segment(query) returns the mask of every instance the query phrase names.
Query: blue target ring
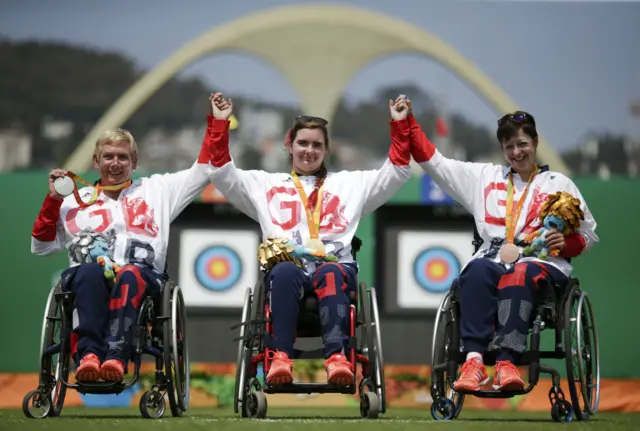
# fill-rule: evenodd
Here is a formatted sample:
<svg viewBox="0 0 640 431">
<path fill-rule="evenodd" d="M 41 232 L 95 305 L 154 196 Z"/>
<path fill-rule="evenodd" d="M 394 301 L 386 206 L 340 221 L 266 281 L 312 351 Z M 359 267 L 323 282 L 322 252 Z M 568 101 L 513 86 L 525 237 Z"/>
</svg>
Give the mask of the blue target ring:
<svg viewBox="0 0 640 431">
<path fill-rule="evenodd" d="M 442 247 L 431 247 L 420 252 L 414 261 L 413 268 L 414 279 L 420 287 L 428 292 L 437 294 L 447 292 L 453 282 L 459 274 L 461 269 L 460 261 L 454 253 L 447 249 Z"/>
<path fill-rule="evenodd" d="M 226 246 L 216 245 L 207 248 L 200 252 L 195 260 L 194 267 L 194 273 L 198 282 L 206 289 L 219 292 L 231 289 L 240 279 L 242 272 L 242 262 L 240 256 L 232 249 Z"/>
</svg>

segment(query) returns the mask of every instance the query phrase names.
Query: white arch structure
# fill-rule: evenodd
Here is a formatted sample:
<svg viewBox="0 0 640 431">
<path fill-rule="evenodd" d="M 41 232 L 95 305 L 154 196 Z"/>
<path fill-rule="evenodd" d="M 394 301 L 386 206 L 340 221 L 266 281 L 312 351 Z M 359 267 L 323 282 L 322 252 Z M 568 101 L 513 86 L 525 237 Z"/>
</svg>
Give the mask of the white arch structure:
<svg viewBox="0 0 640 431">
<path fill-rule="evenodd" d="M 238 51 L 255 55 L 279 70 L 299 94 L 304 112 L 328 118 L 332 118 L 342 93 L 354 75 L 365 66 L 379 57 L 400 52 L 417 52 L 430 57 L 450 70 L 480 95 L 494 110 L 500 114 L 518 109 L 516 103 L 477 67 L 453 48 L 437 37 L 411 24 L 380 13 L 347 6 L 296 5 L 280 7 L 246 16 L 214 28 L 189 42 L 141 78 L 112 105 L 75 150 L 67 161 L 65 168 L 77 172 L 90 168 L 93 146 L 101 130 L 119 127 L 165 83 L 191 63 L 211 53 L 223 51 Z M 541 162 L 551 164 L 557 172 L 568 173 L 568 167 L 541 135 L 539 139 L 538 154 Z"/>
</svg>

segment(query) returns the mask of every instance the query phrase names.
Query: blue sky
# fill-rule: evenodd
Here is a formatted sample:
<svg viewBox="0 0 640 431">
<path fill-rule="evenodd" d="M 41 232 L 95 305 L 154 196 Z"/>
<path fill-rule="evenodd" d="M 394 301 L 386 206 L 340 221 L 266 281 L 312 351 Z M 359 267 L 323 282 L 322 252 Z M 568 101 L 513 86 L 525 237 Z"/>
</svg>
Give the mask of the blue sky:
<svg viewBox="0 0 640 431">
<path fill-rule="evenodd" d="M 629 102 L 640 97 L 640 3 L 449 1 L 406 0 L 401 2 L 374 0 L 355 0 L 330 3 L 356 6 L 392 15 L 433 33 L 454 47 L 479 67 L 523 108 L 533 113 L 541 131 L 554 147 L 561 149 L 573 146 L 587 130 L 598 130 L 631 133 L 634 127 L 629 111 Z M 133 58 L 141 67 L 148 68 L 158 64 L 175 50 L 212 27 L 278 5 L 327 2 L 243 0 L 234 2 L 217 0 L 150 0 L 94 2 L 75 0 L 42 1 L 0 0 L 0 34 L 15 40 L 37 39 L 63 41 L 122 53 Z M 357 74 L 346 90 L 349 100 L 367 99 L 379 87 L 396 83 L 412 83 L 446 100 L 451 110 L 461 112 L 472 121 L 485 125 L 492 130 L 499 115 L 454 75 L 428 58 L 403 55 L 377 61 Z M 191 65 L 183 74 L 200 76 L 209 84 L 232 94 L 241 94 L 272 101 L 297 104 L 298 98 L 292 88 L 278 72 L 248 55 L 227 53 L 208 56 Z"/>
</svg>

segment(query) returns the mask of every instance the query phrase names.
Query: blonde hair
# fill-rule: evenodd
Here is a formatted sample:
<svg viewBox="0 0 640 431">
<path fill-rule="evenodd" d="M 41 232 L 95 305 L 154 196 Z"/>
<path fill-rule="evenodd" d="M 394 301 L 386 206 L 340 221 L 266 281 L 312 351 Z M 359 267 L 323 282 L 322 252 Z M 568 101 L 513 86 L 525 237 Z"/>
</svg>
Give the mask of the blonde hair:
<svg viewBox="0 0 640 431">
<path fill-rule="evenodd" d="M 94 149 L 94 157 L 99 159 L 104 145 L 123 142 L 128 143 L 132 159 L 137 161 L 138 148 L 135 140 L 132 134 L 127 130 L 118 128 L 115 129 L 104 131 L 97 140 Z"/>
</svg>

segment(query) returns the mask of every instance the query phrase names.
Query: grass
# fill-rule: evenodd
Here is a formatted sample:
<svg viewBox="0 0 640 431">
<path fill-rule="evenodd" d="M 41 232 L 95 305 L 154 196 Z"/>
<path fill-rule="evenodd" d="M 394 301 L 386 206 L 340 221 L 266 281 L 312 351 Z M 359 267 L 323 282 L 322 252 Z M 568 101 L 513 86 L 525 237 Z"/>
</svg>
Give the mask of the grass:
<svg viewBox="0 0 640 431">
<path fill-rule="evenodd" d="M 242 419 L 230 409 L 191 409 L 182 418 L 171 418 L 168 407 L 164 418 L 155 420 L 141 418 L 139 412 L 133 408 L 122 409 L 64 408 L 61 417 L 41 420 L 27 419 L 21 410 L 0 410 L 0 430 L 50 430 L 69 431 L 89 429 L 93 431 L 121 431 L 146 429 L 176 431 L 201 430 L 248 431 L 262 430 L 297 431 L 304 427 L 304 431 L 325 431 L 329 425 L 332 431 L 346 430 L 353 431 L 363 430 L 370 431 L 397 429 L 423 431 L 428 428 L 483 431 L 549 430 L 553 427 L 569 427 L 575 430 L 623 431 L 640 429 L 640 414 L 600 413 L 587 422 L 573 422 L 569 424 L 559 424 L 551 421 L 549 412 L 475 411 L 463 411 L 458 419 L 450 422 L 433 421 L 428 410 L 393 408 L 376 420 L 360 419 L 358 408 L 269 408 L 267 419 L 259 420 Z"/>
</svg>

